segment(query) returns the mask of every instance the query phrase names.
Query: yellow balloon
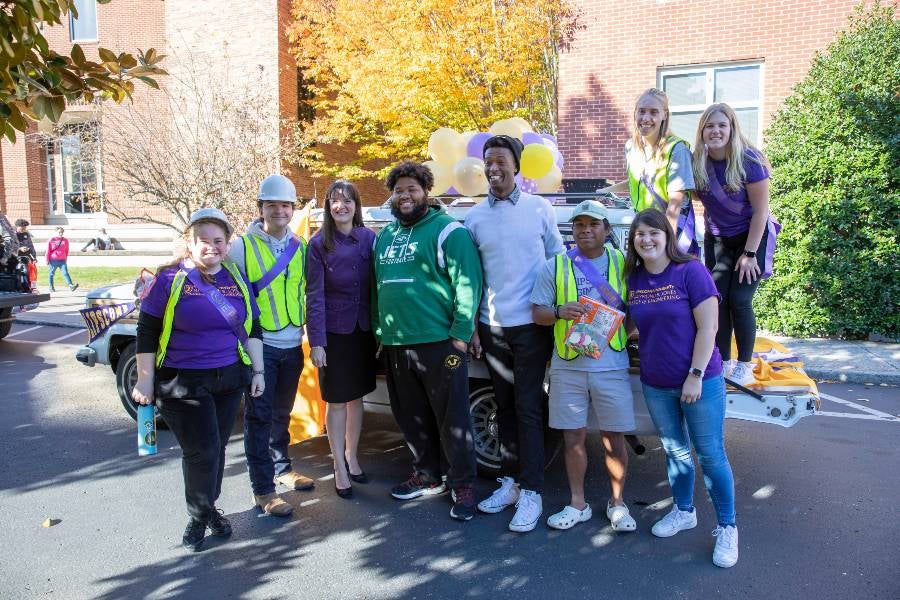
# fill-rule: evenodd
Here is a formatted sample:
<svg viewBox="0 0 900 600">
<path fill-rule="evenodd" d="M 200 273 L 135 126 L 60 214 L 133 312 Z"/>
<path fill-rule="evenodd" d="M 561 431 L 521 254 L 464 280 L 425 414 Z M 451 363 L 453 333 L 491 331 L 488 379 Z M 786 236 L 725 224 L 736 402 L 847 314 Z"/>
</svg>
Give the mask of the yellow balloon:
<svg viewBox="0 0 900 600">
<path fill-rule="evenodd" d="M 429 194 L 435 196 L 446 193 L 453 184 L 453 170 L 437 162 L 432 160 L 421 163 L 431 171 L 434 177 L 434 184 Z"/>
<path fill-rule="evenodd" d="M 548 174 L 541 178 L 535 181 L 537 192 L 547 194 L 557 192 L 561 186 L 562 180 L 562 173 L 558 166 L 554 164 Z"/>
<path fill-rule="evenodd" d="M 497 120 L 489 129 L 489 132 L 494 135 L 507 135 L 521 140 L 522 136 L 524 132 L 522 126 L 518 123 L 510 119 Z"/>
<path fill-rule="evenodd" d="M 453 129 L 449 128 L 439 128 L 431 134 L 428 145 L 428 150 L 431 157 L 437 162 L 448 167 L 452 167 L 458 161 L 466 156 L 466 145 L 461 135 Z"/>
<path fill-rule="evenodd" d="M 486 193 L 488 189 L 488 183 L 484 171 L 484 162 L 480 159 L 472 157 L 466 157 L 456 163 L 453 169 L 454 181 L 455 188 L 464 196 L 475 196 Z"/>
<path fill-rule="evenodd" d="M 554 157 L 552 151 L 547 147 L 542 144 L 536 143 L 525 146 L 520 159 L 521 176 L 536 180 L 546 176 L 554 165 Z"/>
<path fill-rule="evenodd" d="M 513 117 L 507 120 L 518 125 L 523 133 L 528 132 L 533 132 L 533 129 L 530 123 L 525 119 L 521 117 Z"/>
</svg>

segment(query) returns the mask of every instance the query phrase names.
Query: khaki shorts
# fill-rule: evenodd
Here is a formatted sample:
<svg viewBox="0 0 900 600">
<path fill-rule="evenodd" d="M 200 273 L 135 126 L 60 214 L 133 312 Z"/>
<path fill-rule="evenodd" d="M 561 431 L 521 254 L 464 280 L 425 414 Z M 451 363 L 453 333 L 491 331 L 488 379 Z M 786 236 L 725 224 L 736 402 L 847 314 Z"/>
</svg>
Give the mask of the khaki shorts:
<svg viewBox="0 0 900 600">
<path fill-rule="evenodd" d="M 633 396 L 627 369 L 608 371 L 594 372 L 559 369 L 550 373 L 549 400 L 549 424 L 551 428 L 569 430 L 587 427 L 589 409 L 593 410 L 599 423 L 599 429 L 603 431 L 620 432 L 632 431 L 635 427 Z"/>
</svg>

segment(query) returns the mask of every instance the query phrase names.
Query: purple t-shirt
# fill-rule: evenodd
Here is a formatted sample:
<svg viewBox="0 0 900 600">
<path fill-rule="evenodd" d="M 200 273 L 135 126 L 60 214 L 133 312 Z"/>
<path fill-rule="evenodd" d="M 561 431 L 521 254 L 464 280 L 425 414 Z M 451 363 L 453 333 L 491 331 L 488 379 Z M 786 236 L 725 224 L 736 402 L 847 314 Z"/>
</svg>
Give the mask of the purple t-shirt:
<svg viewBox="0 0 900 600">
<path fill-rule="evenodd" d="M 710 190 L 698 190 L 697 192 L 705 210 L 705 220 L 706 230 L 712 235 L 722 237 L 729 237 L 741 234 L 749 230 L 753 210 L 748 198 L 745 185 L 732 194 L 725 186 L 726 182 L 725 176 L 726 160 L 714 160 L 709 159 L 713 166 L 717 179 L 728 197 L 742 209 L 739 215 L 720 203 L 713 195 Z M 743 184 L 753 183 L 769 178 L 769 173 L 766 167 L 759 162 L 759 154 L 752 150 L 746 149 L 744 155 L 744 168 L 746 172 L 746 178 Z"/>
<path fill-rule="evenodd" d="M 703 264 L 696 260 L 680 264 L 670 263 L 662 273 L 654 275 L 642 267 L 630 275 L 628 281 L 628 299 L 629 313 L 639 332 L 640 377 L 642 382 L 651 386 L 667 388 L 681 388 L 689 372 L 697 329 L 692 310 L 703 301 L 711 297 L 720 298 L 710 273 Z M 704 380 L 722 374 L 722 359 L 714 344 L 711 357 L 705 369 Z"/>
<path fill-rule="evenodd" d="M 181 297 L 176 305 L 172 330 L 162 366 L 191 369 L 203 369 L 227 366 L 239 360 L 237 349 L 237 338 L 223 316 L 198 288 L 186 280 L 183 285 Z M 159 274 L 151 290 L 141 303 L 141 310 L 152 316 L 163 318 L 177 269 L 171 269 Z M 242 323 L 246 316 L 246 306 L 240 289 L 226 268 L 222 268 L 215 276 L 215 285 L 236 310 Z M 259 313 L 251 294 L 252 319 L 258 318 Z"/>
</svg>

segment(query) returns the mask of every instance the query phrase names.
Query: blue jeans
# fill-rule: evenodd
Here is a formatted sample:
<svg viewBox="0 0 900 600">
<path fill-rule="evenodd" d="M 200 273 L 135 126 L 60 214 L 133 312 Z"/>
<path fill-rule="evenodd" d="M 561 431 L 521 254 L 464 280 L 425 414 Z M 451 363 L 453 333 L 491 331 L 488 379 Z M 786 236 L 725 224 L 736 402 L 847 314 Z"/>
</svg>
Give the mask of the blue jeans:
<svg viewBox="0 0 900 600">
<path fill-rule="evenodd" d="M 245 396 L 244 431 L 245 452 L 253 493 L 259 496 L 275 492 L 274 477 L 293 470 L 288 450 L 290 438 L 288 427 L 301 373 L 303 368 L 304 357 L 302 347 L 283 349 L 264 344 L 265 392 L 257 398 Z"/>
<path fill-rule="evenodd" d="M 54 274 L 57 269 L 61 269 L 64 278 L 68 286 L 71 287 L 73 283 L 68 271 L 66 261 L 58 260 L 50 260 L 49 263 L 50 266 L 49 271 L 49 285 L 51 289 L 54 287 Z"/>
<path fill-rule="evenodd" d="M 691 442 L 695 448 L 702 468 L 704 483 L 715 508 L 719 525 L 735 525 L 734 479 L 724 446 L 725 385 L 722 375 L 703 381 L 700 399 L 693 403 L 684 403 L 680 400 L 681 388 L 659 388 L 642 383 L 643 391 L 648 410 L 660 436 L 667 458 L 668 477 L 675 504 L 682 510 L 692 511 L 695 474 L 694 463 L 691 454 Z"/>
</svg>

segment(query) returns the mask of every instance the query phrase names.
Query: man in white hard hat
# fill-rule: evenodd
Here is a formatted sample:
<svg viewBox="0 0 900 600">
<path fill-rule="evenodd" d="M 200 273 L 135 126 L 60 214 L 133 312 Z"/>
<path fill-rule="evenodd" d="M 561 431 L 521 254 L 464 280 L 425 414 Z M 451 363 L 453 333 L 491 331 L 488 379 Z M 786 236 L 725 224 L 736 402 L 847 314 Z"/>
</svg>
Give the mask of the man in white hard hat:
<svg viewBox="0 0 900 600">
<path fill-rule="evenodd" d="M 285 517 L 291 514 L 293 508 L 276 494 L 276 483 L 293 489 L 308 490 L 313 488 L 315 482 L 293 470 L 288 450 L 289 440 L 288 425 L 304 361 L 302 346 L 303 326 L 306 320 L 305 291 L 306 284 L 305 273 L 306 242 L 290 230 L 289 226 L 297 200 L 295 186 L 287 177 L 275 173 L 262 180 L 257 198 L 260 217 L 249 225 L 244 235 L 235 240 L 229 254 L 256 294 L 263 334 L 265 392 L 257 398 L 245 398 L 244 439 L 246 455 L 255 504 L 266 513 Z"/>
</svg>

